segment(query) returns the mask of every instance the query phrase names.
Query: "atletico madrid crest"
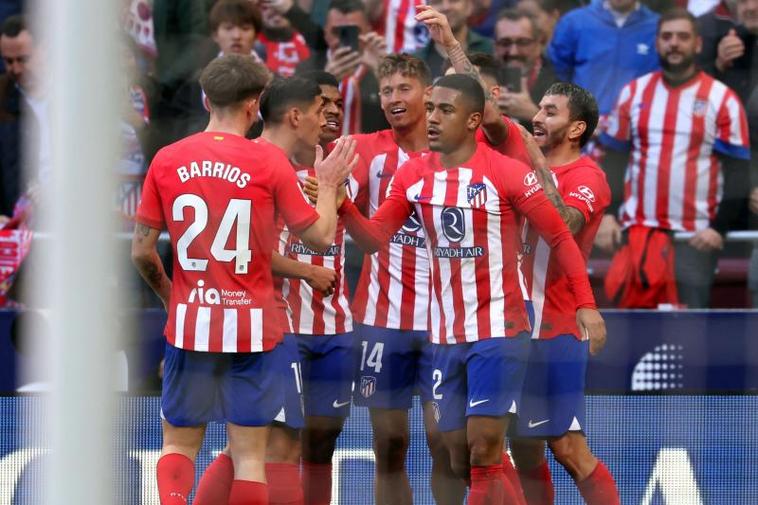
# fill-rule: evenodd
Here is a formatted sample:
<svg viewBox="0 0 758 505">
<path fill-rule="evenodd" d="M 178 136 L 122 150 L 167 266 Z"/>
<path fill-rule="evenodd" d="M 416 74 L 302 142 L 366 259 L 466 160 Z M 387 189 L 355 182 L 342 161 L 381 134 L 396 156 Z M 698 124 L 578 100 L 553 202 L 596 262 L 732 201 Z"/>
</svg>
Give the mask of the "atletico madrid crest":
<svg viewBox="0 0 758 505">
<path fill-rule="evenodd" d="M 467 186 L 467 200 L 473 209 L 479 209 L 485 206 L 487 199 L 487 191 L 485 183 L 475 183 Z"/>
<path fill-rule="evenodd" d="M 376 378 L 372 376 L 361 376 L 360 390 L 361 394 L 364 398 L 369 398 L 375 393 L 376 389 Z"/>
</svg>

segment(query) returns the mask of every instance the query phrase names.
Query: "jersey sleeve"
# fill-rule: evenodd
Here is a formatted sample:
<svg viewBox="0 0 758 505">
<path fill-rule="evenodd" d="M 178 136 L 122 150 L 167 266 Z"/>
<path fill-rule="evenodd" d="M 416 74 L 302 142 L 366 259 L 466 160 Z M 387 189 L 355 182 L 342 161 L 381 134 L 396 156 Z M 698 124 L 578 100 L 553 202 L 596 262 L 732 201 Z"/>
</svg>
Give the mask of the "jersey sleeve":
<svg viewBox="0 0 758 505">
<path fill-rule="evenodd" d="M 729 88 L 717 114 L 717 133 L 713 148 L 716 151 L 724 155 L 739 159 L 750 159 L 750 153 L 747 120 L 745 111 L 743 106 L 736 94 Z"/>
<path fill-rule="evenodd" d="M 412 212 L 412 208 L 405 195 L 407 175 L 411 170 L 408 162 L 398 170 L 390 186 L 388 196 L 370 220 L 363 216 L 355 206 L 347 198 L 339 210 L 340 217 L 344 220 L 347 231 L 356 242 L 365 252 L 373 253 L 386 244 L 394 233 L 403 225 Z"/>
<path fill-rule="evenodd" d="M 152 228 L 160 230 L 165 229 L 165 222 L 160 194 L 156 184 L 155 175 L 158 170 L 159 162 L 160 158 L 156 157 L 149 169 L 143 185 L 140 203 L 135 217 L 136 221 Z"/>
<path fill-rule="evenodd" d="M 538 194 L 544 196 L 543 190 L 534 171 L 529 167 L 523 163 L 516 160 L 500 156 L 494 162 L 495 164 L 505 168 L 499 168 L 493 171 L 498 181 L 498 192 L 506 197 L 520 213 L 526 214 L 532 206 L 539 203 L 539 199 L 533 198 Z"/>
<path fill-rule="evenodd" d="M 299 186 L 296 174 L 291 168 L 288 160 L 282 157 L 275 161 L 273 172 L 275 174 L 274 197 L 277 212 L 284 220 L 289 230 L 298 234 L 316 222 L 320 216 L 308 203 L 304 198 Z M 282 159 L 287 164 L 282 165 Z"/>
<path fill-rule="evenodd" d="M 576 175 L 564 180 L 559 187 L 559 191 L 566 205 L 579 210 L 582 214 L 586 223 L 590 222 L 592 216 L 604 213 L 610 202 L 610 190 L 606 180 L 603 174 L 594 170 L 587 170 L 580 172 Z"/>
<path fill-rule="evenodd" d="M 620 151 L 628 150 L 631 146 L 631 104 L 634 96 L 634 92 L 636 81 L 632 81 L 623 87 L 616 104 L 608 119 L 607 126 L 600 136 L 601 143 L 612 149 Z"/>
</svg>

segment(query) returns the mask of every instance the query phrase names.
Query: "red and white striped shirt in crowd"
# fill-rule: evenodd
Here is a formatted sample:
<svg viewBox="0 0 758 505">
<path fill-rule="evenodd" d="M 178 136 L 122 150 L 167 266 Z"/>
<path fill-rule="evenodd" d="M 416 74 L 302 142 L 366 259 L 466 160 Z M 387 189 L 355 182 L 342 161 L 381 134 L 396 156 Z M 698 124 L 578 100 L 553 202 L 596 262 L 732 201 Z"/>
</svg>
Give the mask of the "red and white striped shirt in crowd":
<svg viewBox="0 0 758 505">
<path fill-rule="evenodd" d="M 524 227 L 524 239 L 520 259 L 521 271 L 524 277 L 523 281 L 532 301 L 535 316 L 532 335 L 533 339 L 547 339 L 569 334 L 583 340 L 576 324 L 576 303 L 565 276 L 547 244 L 527 222 Z M 604 173 L 593 160 L 586 156 L 582 156 L 576 161 L 552 168 L 554 181 L 565 204 L 580 211 L 584 218 L 584 226 L 575 238 L 586 262 L 592 249 L 594 239 L 605 211 L 610 202 L 611 193 Z"/>
<path fill-rule="evenodd" d="M 276 217 L 280 214 L 291 231 L 301 232 L 317 221 L 319 215 L 303 198 L 294 172 L 286 155 L 281 149 L 261 139 L 252 142 L 242 137 L 225 133 L 201 132 L 161 149 L 155 157 L 148 171 L 136 220 L 154 229 L 167 228 L 175 251 L 168 321 L 164 332 L 168 342 L 178 348 L 195 351 L 243 353 L 269 351 L 282 339 L 283 325 L 281 307 L 275 295 L 271 269 L 271 255 L 276 246 Z"/>
<path fill-rule="evenodd" d="M 344 106 L 343 135 L 350 135 L 362 132 L 362 102 L 361 87 L 362 81 L 369 71 L 366 66 L 361 64 L 356 69 L 353 73 L 343 78 L 339 85 L 339 89 L 342 97 Z"/>
<path fill-rule="evenodd" d="M 265 49 L 265 64 L 274 73 L 284 77 L 289 77 L 294 75 L 297 65 L 301 62 L 307 60 L 310 56 L 310 50 L 305 40 L 301 34 L 293 31 L 291 38 L 283 41 L 273 40 L 266 37 L 264 33 L 259 34 L 258 39 Z"/>
<path fill-rule="evenodd" d="M 489 338 L 514 336 L 530 329 L 518 272 L 517 255 L 520 248 L 520 219 L 523 214 L 554 249 L 574 293 L 577 307 L 595 307 L 594 299 L 581 253 L 557 211 L 543 193 L 535 174 L 524 164 L 506 157 L 479 143 L 473 157 L 458 167 L 446 169 L 441 165 L 438 153 L 424 154 L 405 163 L 395 174 L 388 197 L 370 221 L 362 217 L 354 205 L 347 202 L 339 209 L 350 234 L 361 244 L 368 247 L 379 247 L 416 211 L 426 234 L 432 280 L 431 309 L 431 341 L 438 344 L 452 344 L 472 342 Z"/>
<path fill-rule="evenodd" d="M 349 306 L 349 295 L 344 273 L 344 241 L 345 233 L 343 224 L 339 221 L 334 242 L 324 253 L 316 252 L 305 245 L 285 227 L 281 232 L 278 251 L 281 255 L 300 262 L 327 268 L 334 270 L 337 275 L 336 289 L 332 295 L 326 296 L 315 290 L 304 280 L 284 278 L 282 282 L 282 294 L 288 305 L 287 313 L 290 324 L 290 332 L 298 334 L 321 335 L 331 335 L 352 331 L 352 319 Z M 301 183 L 308 176 L 315 177 L 315 171 L 311 168 L 298 167 L 297 175 Z M 357 188 L 353 187 L 349 193 L 354 194 Z"/>
<path fill-rule="evenodd" d="M 383 0 L 383 11 L 382 24 L 378 28 L 378 32 L 385 37 L 388 53 L 412 53 L 425 45 L 428 40 L 428 36 L 421 36 L 427 33 L 422 25 L 418 25 L 415 19 L 416 11 L 415 6 L 427 2 L 410 0 Z"/>
<path fill-rule="evenodd" d="M 374 255 L 366 255 L 352 306 L 355 320 L 366 325 L 396 329 L 426 331 L 429 327 L 429 300 L 430 280 L 428 255 L 425 244 L 425 236 L 417 215 L 413 214 L 397 232 Z M 356 135 L 357 151 L 361 158 L 361 163 L 354 172 L 352 177 L 359 190 L 355 200 L 364 215 L 368 217 L 373 216 L 387 196 L 390 183 L 399 166 L 420 153 L 406 153 L 396 143 L 391 129 L 370 134 Z"/>
<path fill-rule="evenodd" d="M 625 180 L 625 200 L 621 209 L 621 219 L 625 227 L 636 224 L 676 231 L 697 231 L 705 229 L 715 217 L 722 193 L 723 179 L 717 154 L 749 160 L 749 142 L 746 115 L 738 96 L 724 84 L 701 71 L 683 85 L 672 87 L 665 83 L 662 74 L 659 70 L 643 76 L 627 84 L 622 90 L 602 141 L 611 147 L 621 149 L 631 147 L 631 157 Z"/>
</svg>

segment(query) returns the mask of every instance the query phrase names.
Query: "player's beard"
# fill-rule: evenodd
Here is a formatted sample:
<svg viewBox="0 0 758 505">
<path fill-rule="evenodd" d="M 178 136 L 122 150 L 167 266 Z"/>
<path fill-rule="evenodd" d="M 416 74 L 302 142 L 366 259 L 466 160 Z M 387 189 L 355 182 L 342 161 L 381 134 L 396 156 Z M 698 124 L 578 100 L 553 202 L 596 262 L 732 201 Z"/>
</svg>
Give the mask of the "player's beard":
<svg viewBox="0 0 758 505">
<path fill-rule="evenodd" d="M 659 56 L 659 60 L 661 68 L 667 72 L 675 75 L 678 74 L 683 74 L 686 70 L 690 68 L 694 61 L 694 55 L 686 55 L 680 52 L 682 56 L 682 60 L 677 63 L 672 63 L 668 61 L 668 55 L 664 56 Z"/>
</svg>

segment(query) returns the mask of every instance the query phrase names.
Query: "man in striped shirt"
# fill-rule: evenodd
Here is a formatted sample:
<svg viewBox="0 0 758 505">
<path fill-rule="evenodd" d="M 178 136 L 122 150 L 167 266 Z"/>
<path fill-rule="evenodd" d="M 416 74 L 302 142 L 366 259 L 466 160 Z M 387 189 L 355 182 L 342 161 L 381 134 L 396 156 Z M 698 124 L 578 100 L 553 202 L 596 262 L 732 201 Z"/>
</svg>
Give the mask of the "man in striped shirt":
<svg viewBox="0 0 758 505">
<path fill-rule="evenodd" d="M 322 189 L 316 211 L 301 197 L 294 172 L 280 169 L 290 163 L 282 150 L 270 144 L 250 142 L 243 137 L 258 116 L 258 98 L 269 77 L 265 68 L 245 56 L 231 55 L 215 59 L 200 76 L 212 117 L 206 130 L 165 148 L 157 154 L 149 170 L 136 219 L 138 223 L 132 245 L 132 257 L 141 275 L 162 299 L 169 312 L 161 412 L 163 420 L 163 452 L 156 468 L 161 505 L 186 505 L 194 480 L 194 461 L 203 439 L 206 423 L 212 420 L 226 420 L 234 470 L 228 504 L 235 505 L 269 503 L 263 466 L 269 427 L 284 402 L 282 382 L 292 375 L 279 356 L 282 327 L 274 297 L 270 262 L 275 243 L 274 216 L 279 213 L 310 247 L 323 251 L 332 243 L 336 228 L 334 205 L 335 191 L 352 169 L 353 143 L 340 140 L 328 158 L 315 161 Z M 168 279 L 155 248 L 162 228 L 167 227 L 175 253 L 173 279 Z M 303 121 L 319 124 L 322 99 L 318 91 L 302 113 Z"/>
<path fill-rule="evenodd" d="M 674 232 L 691 232 L 695 235 L 687 242 L 675 243 L 675 273 L 680 302 L 691 308 L 708 307 L 718 251 L 723 248 L 725 235 L 743 210 L 749 186 L 749 145 L 746 115 L 742 104 L 734 91 L 697 68 L 695 58 L 702 46 L 694 17 L 684 9 L 675 9 L 661 16 L 658 26 L 656 44 L 662 69 L 645 75 L 627 84 L 622 90 L 608 127 L 600 140 L 612 149 L 631 153 L 624 177 L 625 155 L 609 155 L 606 167 L 615 205 L 611 205 L 598 234 L 598 245 L 612 250 L 621 239 L 621 227 L 640 226 Z M 621 220 L 620 226 L 612 214 L 618 207 Z M 623 203 L 619 206 L 623 187 Z"/>
<path fill-rule="evenodd" d="M 574 299 L 567 287 L 567 280 L 545 242 L 527 227 L 520 259 L 534 312 L 532 341 L 517 427 L 517 438 L 511 439 L 511 447 L 528 505 L 552 505 L 554 492 L 545 454 L 546 441 L 556 459 L 571 475 L 588 505 L 619 505 L 619 497 L 612 477 L 605 466 L 593 455 L 586 442 L 584 390 L 588 354 L 599 352 L 599 342 L 588 342 L 580 332 L 574 317 Z M 598 106 L 590 93 L 572 83 L 554 83 L 539 103 L 540 110 L 533 118 L 534 139 L 526 131 L 524 136 L 535 168 L 548 196 L 573 234 L 586 260 L 592 249 L 594 236 L 610 198 L 610 191 L 603 171 L 588 157 L 582 155 L 581 150 L 591 137 L 598 122 Z"/>
<path fill-rule="evenodd" d="M 485 101 L 482 86 L 468 75 L 449 75 L 437 80 L 427 101 L 427 135 L 431 152 L 407 161 L 395 174 L 386 200 L 369 222 L 347 198 L 339 209 L 350 234 L 365 251 L 374 253 L 414 214 L 425 234 L 432 290 L 430 299 L 431 339 L 436 346 L 433 359 L 432 390 L 439 426 L 456 475 L 471 483 L 469 498 L 470 505 L 516 503 L 520 500 L 502 469 L 503 442 L 510 415 L 517 413 L 526 362 L 530 324 L 523 301 L 517 266 L 520 215 L 524 215 L 551 245 L 575 295 L 579 329 L 593 338 L 605 339 L 605 326 L 597 310 L 579 249 L 558 213 L 542 192 L 535 174 L 524 164 L 505 157 L 476 141 Z"/>
</svg>

